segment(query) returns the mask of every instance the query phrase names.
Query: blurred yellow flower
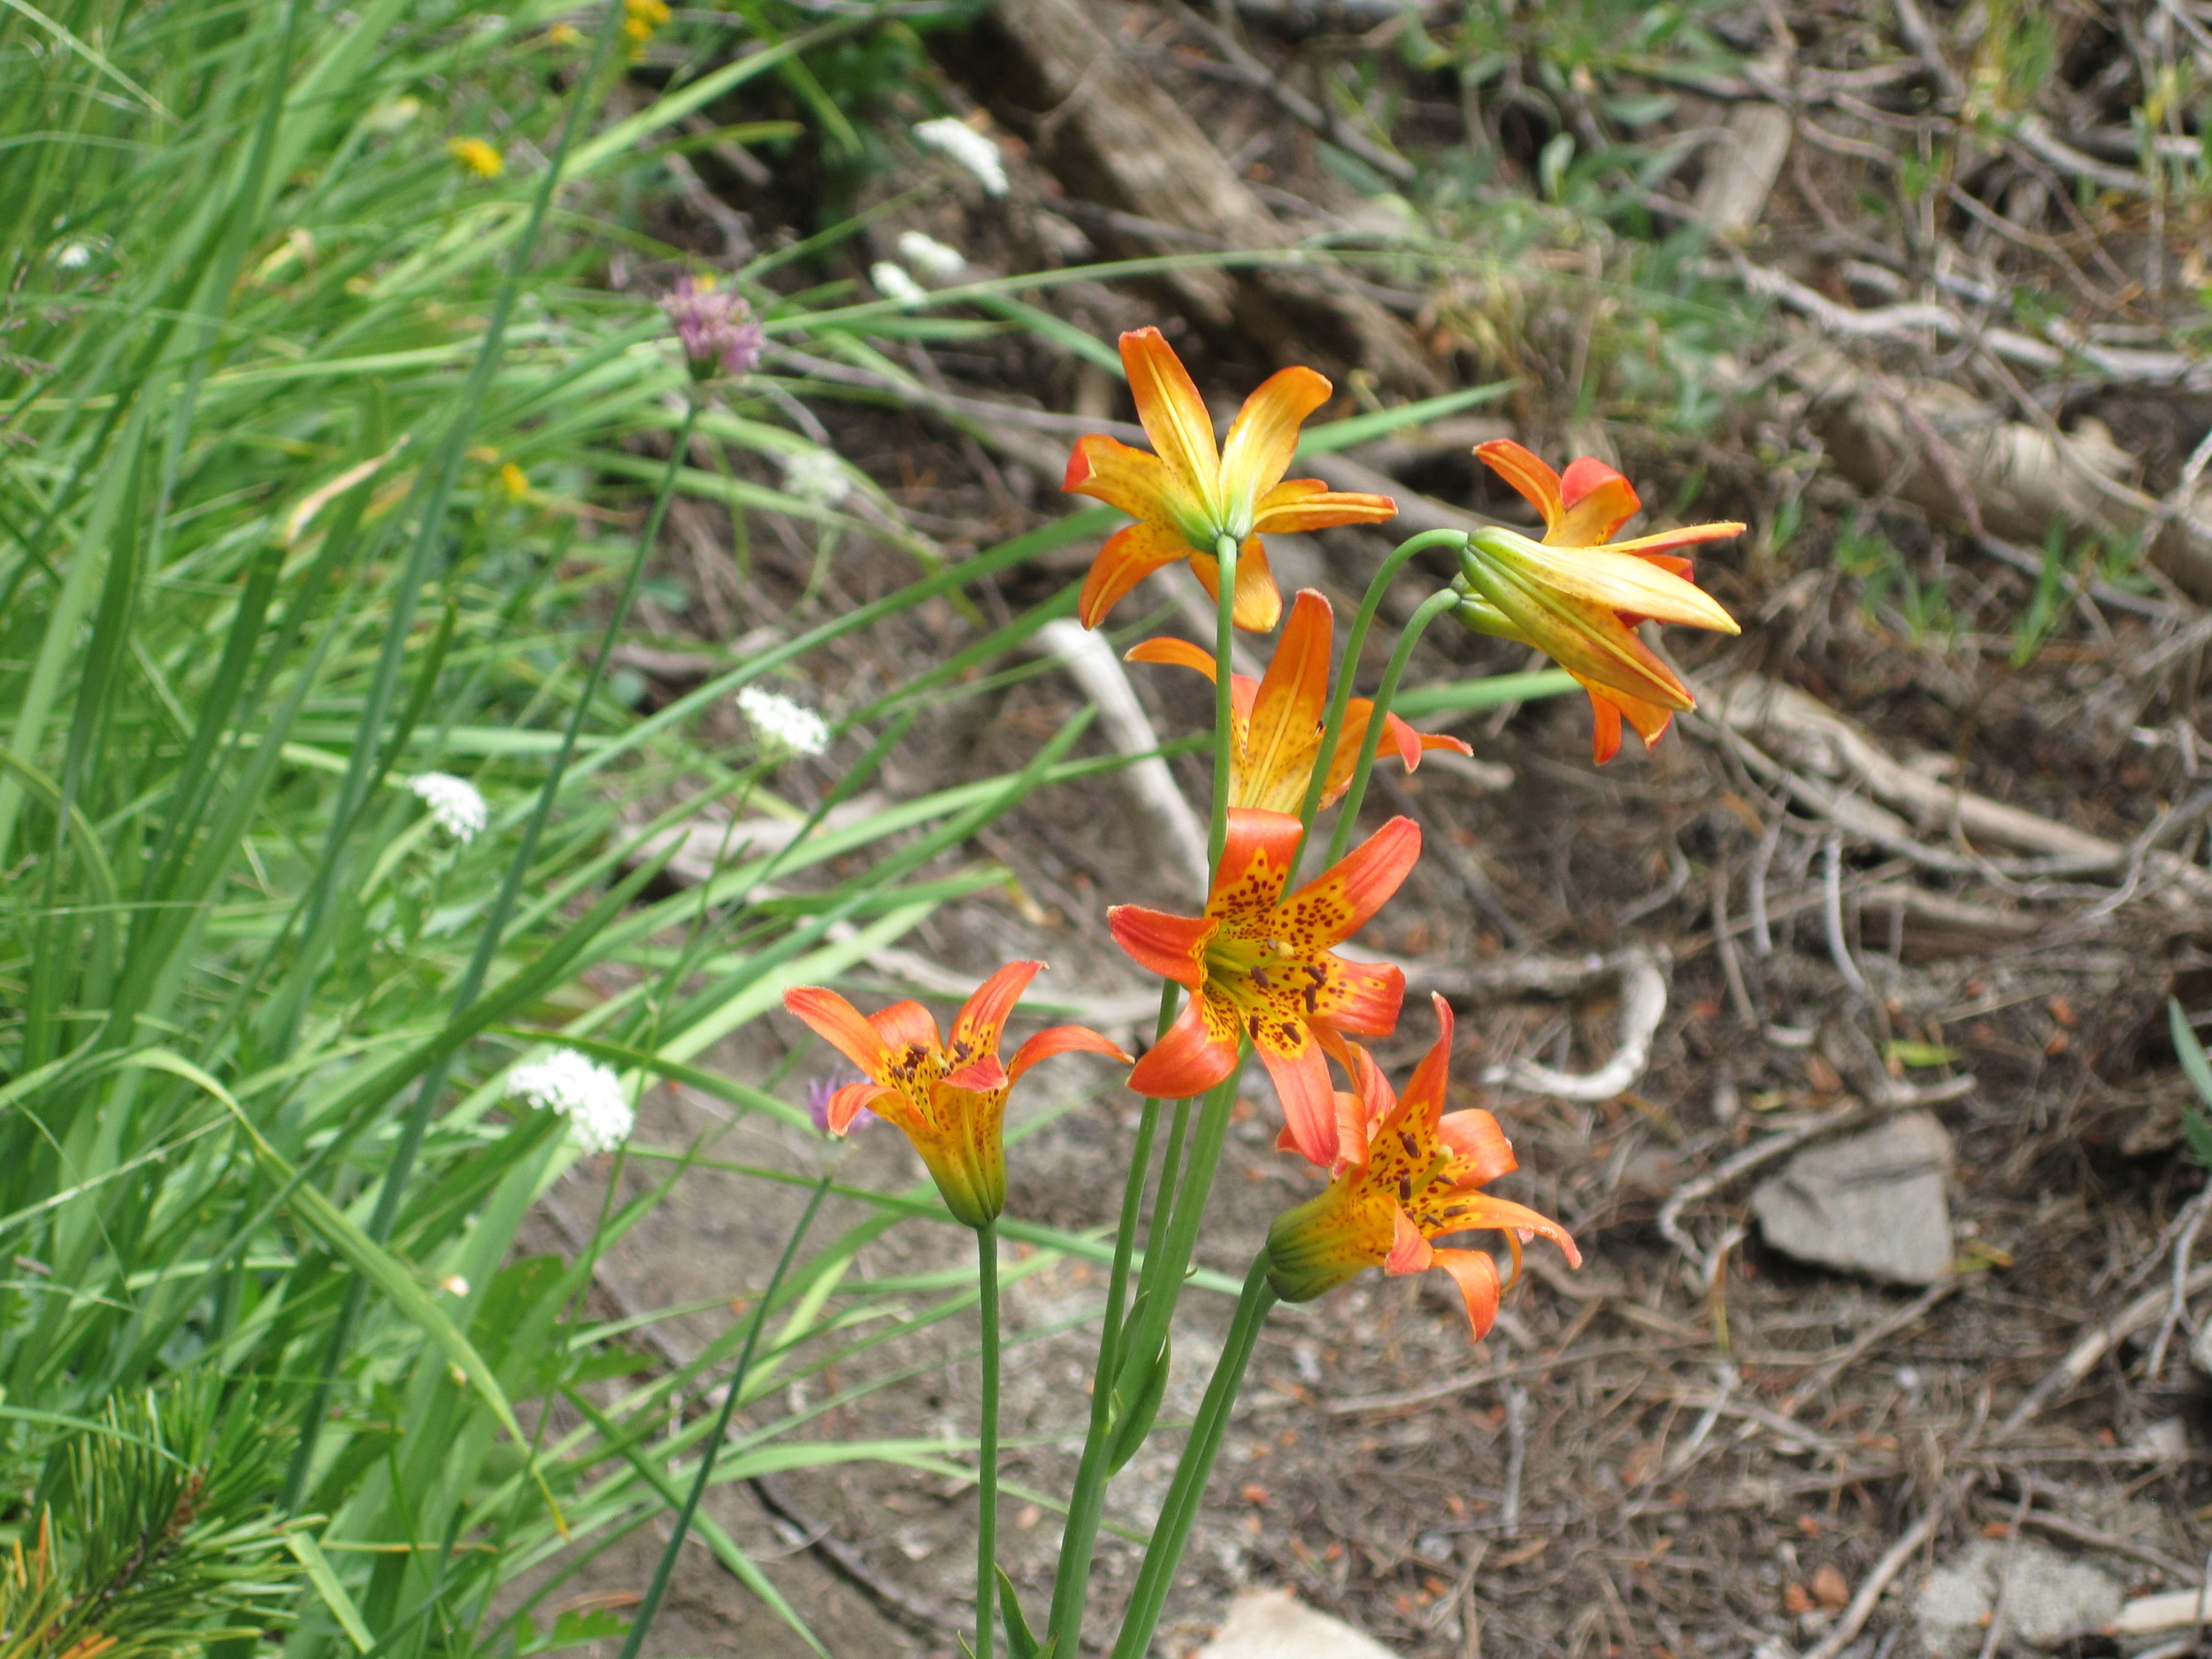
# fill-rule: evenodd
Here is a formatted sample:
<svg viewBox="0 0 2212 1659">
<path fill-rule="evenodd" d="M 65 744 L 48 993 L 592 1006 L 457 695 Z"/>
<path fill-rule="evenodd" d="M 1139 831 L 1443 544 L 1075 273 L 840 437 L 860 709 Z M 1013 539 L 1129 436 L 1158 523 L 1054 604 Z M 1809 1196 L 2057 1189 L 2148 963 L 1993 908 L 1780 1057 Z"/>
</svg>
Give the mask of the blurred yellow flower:
<svg viewBox="0 0 2212 1659">
<path fill-rule="evenodd" d="M 519 503 L 526 499 L 530 492 L 530 485 L 526 472 L 517 464 L 509 461 L 500 468 L 498 477 L 500 487 L 512 501 Z"/>
<path fill-rule="evenodd" d="M 465 169 L 477 177 L 488 180 L 501 176 L 505 169 L 503 158 L 499 150 L 485 140 L 472 137 L 450 139 L 447 146 L 449 152 Z"/>
<path fill-rule="evenodd" d="M 584 38 L 580 32 L 572 25 L 565 21 L 557 21 L 549 27 L 545 36 L 546 43 L 557 47 L 565 48 L 580 44 Z"/>
<path fill-rule="evenodd" d="M 659 27 L 665 24 L 672 16 L 671 9 L 664 0 L 624 0 L 626 18 L 623 27 L 624 33 L 634 43 L 634 50 L 642 48 Z"/>
</svg>

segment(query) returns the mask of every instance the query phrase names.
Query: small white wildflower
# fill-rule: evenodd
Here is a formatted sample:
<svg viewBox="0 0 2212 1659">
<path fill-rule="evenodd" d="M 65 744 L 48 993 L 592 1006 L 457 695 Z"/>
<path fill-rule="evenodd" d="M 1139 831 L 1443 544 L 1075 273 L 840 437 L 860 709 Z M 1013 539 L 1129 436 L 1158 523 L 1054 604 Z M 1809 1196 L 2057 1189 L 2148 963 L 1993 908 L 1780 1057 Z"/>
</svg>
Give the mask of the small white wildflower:
<svg viewBox="0 0 2212 1659">
<path fill-rule="evenodd" d="M 471 1284 L 465 1276 L 455 1273 L 444 1276 L 439 1282 L 439 1288 L 444 1293 L 457 1298 L 466 1298 L 471 1293 Z"/>
<path fill-rule="evenodd" d="M 833 507 L 843 502 L 851 492 L 852 480 L 837 457 L 826 450 L 803 451 L 782 457 L 785 489 L 789 493 L 822 507 Z"/>
<path fill-rule="evenodd" d="M 736 693 L 736 703 L 764 747 L 793 755 L 818 756 L 826 752 L 830 738 L 829 726 L 818 713 L 789 698 L 758 685 L 748 685 Z"/>
<path fill-rule="evenodd" d="M 912 304 L 927 300 L 927 292 L 905 268 L 893 261 L 879 261 L 870 268 L 870 280 L 879 293 L 886 298 L 902 304 Z"/>
<path fill-rule="evenodd" d="M 458 841 L 466 844 L 488 826 L 488 805 L 478 788 L 465 780 L 446 773 L 434 772 L 408 778 L 405 787 L 426 804 L 436 826 Z"/>
<path fill-rule="evenodd" d="M 585 1153 L 613 1151 L 630 1136 L 635 1119 L 618 1074 L 610 1067 L 595 1063 L 575 1049 L 562 1048 L 545 1060 L 518 1066 L 508 1076 L 506 1094 L 538 1110 L 549 1110 L 567 1118 L 570 1135 Z"/>
<path fill-rule="evenodd" d="M 80 269 L 90 263 L 93 251 L 91 245 L 85 241 L 76 240 L 65 244 L 54 254 L 54 264 L 64 269 Z"/>
<path fill-rule="evenodd" d="M 919 123 L 912 130 L 916 141 L 940 152 L 973 175 L 989 196 L 997 196 L 1007 194 L 1009 184 L 1002 154 L 994 141 L 953 117 L 943 117 Z"/>
<path fill-rule="evenodd" d="M 947 280 L 958 277 L 966 269 L 966 260 L 958 250 L 918 230 L 910 229 L 901 234 L 896 244 L 901 259 L 927 280 Z"/>
</svg>

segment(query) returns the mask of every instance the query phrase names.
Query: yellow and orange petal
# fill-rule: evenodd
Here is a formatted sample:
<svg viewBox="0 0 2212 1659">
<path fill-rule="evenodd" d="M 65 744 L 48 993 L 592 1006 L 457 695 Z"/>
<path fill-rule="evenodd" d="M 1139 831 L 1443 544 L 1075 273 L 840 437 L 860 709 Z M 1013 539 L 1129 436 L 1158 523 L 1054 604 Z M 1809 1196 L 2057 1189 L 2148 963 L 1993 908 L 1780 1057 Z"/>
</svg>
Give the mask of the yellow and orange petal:
<svg viewBox="0 0 2212 1659">
<path fill-rule="evenodd" d="M 1203 917 L 1187 918 L 1124 905 L 1108 912 L 1114 938 L 1142 966 L 1191 988 L 1192 995 L 1165 1037 L 1139 1061 L 1129 1079 L 1133 1090 L 1160 1098 L 1187 1098 L 1217 1085 L 1235 1069 L 1242 1041 L 1249 1041 L 1275 1082 L 1292 1141 L 1303 1156 L 1325 1168 L 1335 1165 L 1344 1150 L 1325 1054 L 1345 1033 L 1381 1036 L 1394 1028 L 1403 992 L 1403 972 L 1393 966 L 1348 961 L 1333 949 L 1366 923 L 1402 882 L 1418 858 L 1420 831 L 1409 818 L 1394 818 L 1335 866 L 1286 898 L 1282 894 L 1302 831 L 1291 814 L 1233 807 L 1225 851 Z"/>
<path fill-rule="evenodd" d="M 1233 675 L 1231 806 L 1293 813 L 1301 812 L 1325 726 L 1333 615 L 1325 597 L 1310 589 L 1300 591 L 1264 675 L 1256 684 L 1245 675 Z M 1349 783 L 1373 709 L 1370 699 L 1354 699 L 1348 704 L 1345 726 L 1333 757 L 1319 804 L 1325 808 L 1340 798 Z M 1417 769 L 1422 753 L 1440 748 L 1471 755 L 1470 746 L 1455 736 L 1420 733 L 1395 715 L 1386 717 L 1385 739 L 1409 771 Z M 1212 654 L 1183 641 L 1164 638 L 1143 642 L 1127 653 L 1128 660 L 1189 667 L 1213 679 L 1217 666 Z"/>
<path fill-rule="evenodd" d="M 1109 540 L 1086 583 L 1079 611 L 1085 626 L 1096 626 L 1117 601 L 1152 570 L 1185 557 L 1218 603 L 1217 551 L 1225 537 L 1239 548 L 1233 611 L 1236 626 L 1254 632 L 1273 628 L 1282 608 L 1259 534 L 1386 519 L 1396 511 L 1388 497 L 1330 491 L 1321 480 L 1282 478 L 1295 453 L 1299 427 L 1333 394 L 1330 381 L 1310 369 L 1293 366 L 1271 376 L 1244 402 L 1222 446 L 1216 447 L 1210 414 L 1184 365 L 1156 327 L 1123 334 L 1119 350 L 1141 422 L 1154 448 L 1150 455 L 1096 434 L 1078 440 L 1064 480 L 1064 489 L 1104 501 L 1139 521 Z"/>
<path fill-rule="evenodd" d="M 1398 1100 L 1364 1051 L 1353 1049 L 1349 1059 L 1358 1093 L 1340 1095 L 1340 1108 L 1350 1122 L 1366 1124 L 1365 1145 L 1319 1195 L 1279 1217 L 1270 1231 L 1271 1284 L 1286 1301 L 1309 1301 L 1374 1265 L 1394 1276 L 1441 1268 L 1452 1276 L 1463 1296 L 1476 1340 L 1486 1335 L 1494 1319 L 1502 1284 L 1487 1252 L 1438 1247 L 1433 1240 L 1463 1232 L 1493 1230 L 1504 1233 L 1517 1272 L 1523 1236 L 1547 1236 L 1578 1267 L 1580 1256 L 1571 1236 L 1555 1223 L 1523 1206 L 1481 1194 L 1480 1187 L 1515 1168 L 1510 1147 L 1492 1114 L 1479 1110 L 1444 1112 L 1453 1025 L 1448 1004 L 1434 1000 L 1441 1033 Z"/>
</svg>

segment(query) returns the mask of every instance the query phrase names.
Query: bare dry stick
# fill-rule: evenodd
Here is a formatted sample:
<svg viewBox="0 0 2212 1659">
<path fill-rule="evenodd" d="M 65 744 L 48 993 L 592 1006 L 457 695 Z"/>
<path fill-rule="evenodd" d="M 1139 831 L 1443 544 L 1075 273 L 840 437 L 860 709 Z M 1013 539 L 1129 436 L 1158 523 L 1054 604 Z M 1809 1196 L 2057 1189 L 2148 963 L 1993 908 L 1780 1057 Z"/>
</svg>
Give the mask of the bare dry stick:
<svg viewBox="0 0 2212 1659">
<path fill-rule="evenodd" d="M 2170 1287 L 2160 1287 L 2132 1301 L 2108 1320 L 2085 1333 L 2062 1359 L 2020 1402 L 2000 1426 L 2000 1440 L 2018 1431 L 2059 1398 L 2079 1384 L 2113 1348 L 2162 1315 L 2172 1294 Z M 2183 1287 L 2185 1296 L 2212 1287 L 2212 1264 L 2208 1264 L 2189 1274 Z"/>
</svg>

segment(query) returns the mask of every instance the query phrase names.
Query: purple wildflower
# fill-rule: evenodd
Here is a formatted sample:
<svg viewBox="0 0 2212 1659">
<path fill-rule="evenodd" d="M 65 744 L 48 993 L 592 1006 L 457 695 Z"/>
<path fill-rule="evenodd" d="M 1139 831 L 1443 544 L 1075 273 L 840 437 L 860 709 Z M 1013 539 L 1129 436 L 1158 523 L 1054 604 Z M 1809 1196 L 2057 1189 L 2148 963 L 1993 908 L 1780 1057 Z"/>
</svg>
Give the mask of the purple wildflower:
<svg viewBox="0 0 2212 1659">
<path fill-rule="evenodd" d="M 660 303 L 671 320 L 688 361 L 692 377 L 697 380 L 741 376 L 751 371 L 758 362 L 763 346 L 763 331 L 745 297 L 731 290 L 717 287 L 711 275 L 695 279 L 687 274 Z"/>
<path fill-rule="evenodd" d="M 828 1109 L 832 1098 L 841 1087 L 867 1080 L 849 1068 L 841 1068 L 813 1079 L 808 1084 L 806 1094 L 807 1110 L 816 1128 L 825 1134 L 828 1133 Z M 873 1118 L 876 1114 L 864 1107 L 854 1121 L 856 1125 L 861 1119 Z"/>
</svg>

